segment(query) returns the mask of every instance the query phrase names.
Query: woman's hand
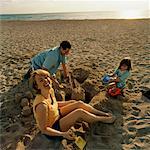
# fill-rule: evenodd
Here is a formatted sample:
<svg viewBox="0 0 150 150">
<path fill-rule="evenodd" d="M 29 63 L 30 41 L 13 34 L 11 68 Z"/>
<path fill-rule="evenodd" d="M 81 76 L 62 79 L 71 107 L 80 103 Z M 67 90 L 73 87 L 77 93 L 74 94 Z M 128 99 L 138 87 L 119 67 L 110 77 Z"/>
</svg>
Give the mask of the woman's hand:
<svg viewBox="0 0 150 150">
<path fill-rule="evenodd" d="M 69 140 L 74 140 L 75 139 L 75 135 L 73 131 L 70 129 L 66 132 L 63 132 L 63 137 Z"/>
</svg>

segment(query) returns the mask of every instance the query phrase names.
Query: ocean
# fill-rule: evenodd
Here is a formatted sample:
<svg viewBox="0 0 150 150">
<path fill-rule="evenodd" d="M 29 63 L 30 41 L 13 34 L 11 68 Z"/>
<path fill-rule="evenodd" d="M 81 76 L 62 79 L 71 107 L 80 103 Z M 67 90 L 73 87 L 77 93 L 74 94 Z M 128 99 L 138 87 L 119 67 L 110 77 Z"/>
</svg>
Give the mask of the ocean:
<svg viewBox="0 0 150 150">
<path fill-rule="evenodd" d="M 66 20 L 76 20 L 93 19 L 134 19 L 149 18 L 149 12 L 147 11 L 142 12 L 132 11 L 115 12 L 113 11 L 102 11 L 98 12 L 84 12 L 62 13 L 51 13 L 33 14 L 1 14 L 0 16 L 0 20 L 27 20 L 25 21 L 32 20 Z"/>
</svg>

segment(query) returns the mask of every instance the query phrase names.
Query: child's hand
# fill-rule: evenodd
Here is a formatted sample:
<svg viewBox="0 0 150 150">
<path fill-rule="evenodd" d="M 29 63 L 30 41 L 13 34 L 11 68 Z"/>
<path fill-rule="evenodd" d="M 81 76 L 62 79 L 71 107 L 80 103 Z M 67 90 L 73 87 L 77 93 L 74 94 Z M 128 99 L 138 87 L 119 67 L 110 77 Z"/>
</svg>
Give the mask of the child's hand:
<svg viewBox="0 0 150 150">
<path fill-rule="evenodd" d="M 115 75 L 113 73 L 109 73 L 111 74 L 109 74 L 107 75 L 111 77 Z"/>
<path fill-rule="evenodd" d="M 111 80 L 115 81 L 117 78 L 118 77 L 113 76 L 115 77 L 111 77 Z"/>
</svg>

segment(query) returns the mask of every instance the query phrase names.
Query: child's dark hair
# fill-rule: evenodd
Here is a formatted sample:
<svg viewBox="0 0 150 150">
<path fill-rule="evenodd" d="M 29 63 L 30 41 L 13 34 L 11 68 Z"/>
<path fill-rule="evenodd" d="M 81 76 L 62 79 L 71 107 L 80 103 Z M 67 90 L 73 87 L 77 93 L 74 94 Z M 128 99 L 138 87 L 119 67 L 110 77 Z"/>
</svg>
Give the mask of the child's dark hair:
<svg viewBox="0 0 150 150">
<path fill-rule="evenodd" d="M 67 41 L 63 41 L 60 43 L 60 47 L 64 49 L 62 50 L 64 50 L 68 49 L 66 48 L 71 49 L 71 44 Z"/>
<path fill-rule="evenodd" d="M 125 64 L 127 66 L 128 66 L 127 70 L 130 71 L 132 69 L 131 64 L 131 59 L 129 58 L 124 58 L 120 63 L 119 67 L 118 68 L 118 69 L 122 68 L 120 67 Z"/>
</svg>

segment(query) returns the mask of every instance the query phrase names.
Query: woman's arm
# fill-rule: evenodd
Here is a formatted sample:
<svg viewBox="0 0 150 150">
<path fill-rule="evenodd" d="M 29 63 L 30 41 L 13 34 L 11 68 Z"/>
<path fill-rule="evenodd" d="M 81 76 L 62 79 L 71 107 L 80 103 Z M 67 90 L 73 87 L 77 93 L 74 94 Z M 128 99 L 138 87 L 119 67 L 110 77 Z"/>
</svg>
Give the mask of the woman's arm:
<svg viewBox="0 0 150 150">
<path fill-rule="evenodd" d="M 47 113 L 48 109 L 46 105 L 44 104 L 39 104 L 36 109 L 36 111 L 38 118 L 37 118 L 39 123 L 39 127 L 42 133 L 45 134 L 46 134 L 50 136 L 63 136 L 65 138 L 72 140 L 74 139 L 71 134 L 73 134 L 69 132 L 71 131 L 63 132 L 53 129 L 52 128 L 47 126 L 46 124 L 47 116 L 48 118 Z"/>
<path fill-rule="evenodd" d="M 39 104 L 36 108 L 36 112 L 37 118 L 39 125 L 39 127 L 42 133 L 45 134 L 53 136 L 62 136 L 62 132 L 58 131 L 46 126 L 46 121 L 48 116 L 47 115 L 48 108 L 47 107 L 45 104 Z"/>
</svg>

